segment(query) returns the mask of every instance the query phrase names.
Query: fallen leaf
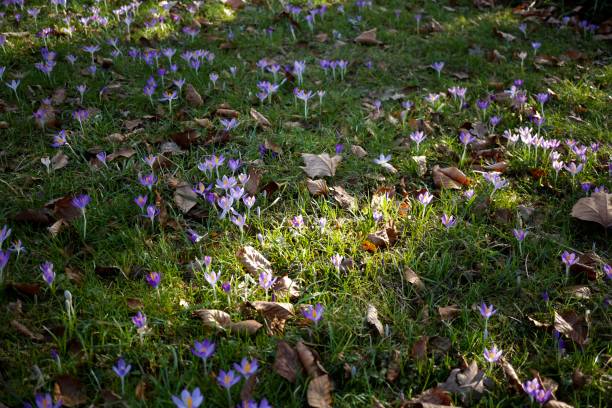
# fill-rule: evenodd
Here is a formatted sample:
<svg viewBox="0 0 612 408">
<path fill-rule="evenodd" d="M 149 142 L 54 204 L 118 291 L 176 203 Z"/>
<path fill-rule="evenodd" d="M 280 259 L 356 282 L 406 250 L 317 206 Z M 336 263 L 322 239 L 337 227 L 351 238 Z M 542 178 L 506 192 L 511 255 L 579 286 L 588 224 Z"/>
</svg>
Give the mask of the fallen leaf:
<svg viewBox="0 0 612 408">
<path fill-rule="evenodd" d="M 368 155 L 367 151 L 360 146 L 358 145 L 351 145 L 351 153 L 359 158 L 362 158 Z"/>
<path fill-rule="evenodd" d="M 441 319 L 445 321 L 449 321 L 457 317 L 461 313 L 461 309 L 456 306 L 458 305 L 449 305 L 451 306 L 442 307 L 438 307 L 438 312 L 440 316 Z"/>
<path fill-rule="evenodd" d="M 238 335 L 252 335 L 256 334 L 263 325 L 255 320 L 245 320 L 240 322 L 230 323 L 227 329 L 232 333 Z"/>
<path fill-rule="evenodd" d="M 335 175 L 336 169 L 342 158 L 342 156 L 337 155 L 330 157 L 326 152 L 318 155 L 307 153 L 302 153 L 302 157 L 306 166 L 301 167 L 307 174 L 310 178 L 321 177 L 330 177 Z"/>
<path fill-rule="evenodd" d="M 504 32 L 496 28 L 492 31 L 499 37 L 505 40 L 506 41 L 511 42 L 517 39 L 516 38 L 514 35 L 507 33 Z"/>
<path fill-rule="evenodd" d="M 20 212 L 16 214 L 13 218 L 14 221 L 28 223 L 34 225 L 47 226 L 53 223 L 53 219 L 51 211 L 45 208 L 41 208 L 39 209 L 27 209 Z"/>
<path fill-rule="evenodd" d="M 499 361 L 499 362 L 508 381 L 510 386 L 514 389 L 514 391 L 518 393 L 522 393 L 523 391 L 522 383 L 517 374 L 515 370 L 509 362 L 503 357 Z"/>
<path fill-rule="evenodd" d="M 28 328 L 23 324 L 16 320 L 11 320 L 10 325 L 20 334 L 26 337 L 31 340 L 36 341 L 43 341 L 44 337 L 43 336 L 39 334 L 35 334 Z"/>
<path fill-rule="evenodd" d="M 440 188 L 460 189 L 464 186 L 466 186 L 469 184 L 469 180 L 463 172 L 456 167 L 441 168 L 437 165 L 435 165 L 432 170 L 433 178 L 435 185 Z"/>
<path fill-rule="evenodd" d="M 191 209 L 197 205 L 197 194 L 193 190 L 191 186 L 186 182 L 180 182 L 176 189 L 174 193 L 174 200 L 181 212 L 185 214 L 189 212 Z"/>
<path fill-rule="evenodd" d="M 402 404 L 400 408 L 444 408 L 453 406 L 453 402 L 449 393 L 443 389 L 438 387 L 436 387 L 427 390 L 403 404 Z"/>
<path fill-rule="evenodd" d="M 53 93 L 51 100 L 54 105 L 58 105 L 63 103 L 66 99 L 66 89 L 64 88 L 57 88 Z"/>
<path fill-rule="evenodd" d="M 427 358 L 427 353 L 429 337 L 424 335 L 423 334 L 415 343 L 412 348 L 411 354 L 414 359 L 418 361 L 419 360 L 423 360 Z"/>
<path fill-rule="evenodd" d="M 410 267 L 406 267 L 404 270 L 404 278 L 418 290 L 424 290 L 425 286 L 423 282 L 417 274 Z"/>
<path fill-rule="evenodd" d="M 563 293 L 575 298 L 582 299 L 590 299 L 591 295 L 591 290 L 588 286 L 582 285 L 576 285 L 572 286 L 569 286 L 565 288 L 564 287 Z"/>
<path fill-rule="evenodd" d="M 265 149 L 270 151 L 277 155 L 282 155 L 283 151 L 281 147 L 277 144 L 268 139 L 264 139 L 264 147 Z"/>
<path fill-rule="evenodd" d="M 203 106 L 204 102 L 201 96 L 192 84 L 186 84 L 185 89 L 185 98 L 188 104 L 193 107 L 198 107 Z"/>
<path fill-rule="evenodd" d="M 193 312 L 196 316 L 200 318 L 205 326 L 218 330 L 223 330 L 231 324 L 231 320 L 230 315 L 225 312 L 220 310 L 210 309 L 201 309 Z"/>
<path fill-rule="evenodd" d="M 573 406 L 564 402 L 557 400 L 552 400 L 552 399 L 548 401 L 542 406 L 545 408 L 574 408 Z"/>
<path fill-rule="evenodd" d="M 275 360 L 272 369 L 278 374 L 290 382 L 295 383 L 298 374 L 301 370 L 301 366 L 298 358 L 298 354 L 293 347 L 283 340 L 279 340 L 277 344 Z"/>
<path fill-rule="evenodd" d="M 429 348 L 434 355 L 434 356 L 439 357 L 444 356 L 450 350 L 452 345 L 451 341 L 448 337 L 438 336 L 434 336 L 429 339 L 428 344 Z"/>
<path fill-rule="evenodd" d="M 329 192 L 325 179 L 321 179 L 313 180 L 307 177 L 306 184 L 309 192 L 314 196 L 327 195 Z"/>
<path fill-rule="evenodd" d="M 238 259 L 247 270 L 249 272 L 255 276 L 258 277 L 260 273 L 264 272 L 268 273 L 272 273 L 271 263 L 260 253 L 256 249 L 251 246 L 246 246 L 239 249 L 236 255 Z"/>
<path fill-rule="evenodd" d="M 346 191 L 343 187 L 339 186 L 335 186 L 331 188 L 332 195 L 335 201 L 344 209 L 353 210 L 357 208 L 357 200 Z"/>
<path fill-rule="evenodd" d="M 380 336 L 384 336 L 384 329 L 382 324 L 378 316 L 378 312 L 375 306 L 371 304 L 368 304 L 366 312 L 366 322 L 371 328 L 375 329 L 376 333 Z"/>
<path fill-rule="evenodd" d="M 82 216 L 81 210 L 75 207 L 72 203 L 73 195 L 68 195 L 51 201 L 46 203 L 44 207 L 52 209 L 55 216 L 58 219 L 62 218 L 66 221 L 70 221 L 74 219 L 78 218 Z"/>
<path fill-rule="evenodd" d="M 64 168 L 68 163 L 68 156 L 63 153 L 62 151 L 58 151 L 51 159 L 51 168 L 54 170 L 58 170 Z"/>
<path fill-rule="evenodd" d="M 61 400 L 63 406 L 72 407 L 84 404 L 87 402 L 87 396 L 86 389 L 79 379 L 66 374 L 65 374 L 55 378 L 54 393 L 54 397 L 56 401 Z"/>
<path fill-rule="evenodd" d="M 300 295 L 300 288 L 298 284 L 286 275 L 282 277 L 277 279 L 272 288 L 275 293 L 277 297 L 287 296 L 288 295 L 290 299 L 297 299 Z"/>
<path fill-rule="evenodd" d="M 301 341 L 296 344 L 295 349 L 298 355 L 299 359 L 307 373 L 310 378 L 313 379 L 323 375 L 327 373 L 320 363 L 317 355 L 308 347 Z"/>
<path fill-rule="evenodd" d="M 171 135 L 171 139 L 178 145 L 183 149 L 188 150 L 192 145 L 200 143 L 200 133 L 193 129 L 189 129 L 184 131 L 175 133 Z"/>
<path fill-rule="evenodd" d="M 356 37 L 354 41 L 358 44 L 365 45 L 381 45 L 382 43 L 381 41 L 377 40 L 377 28 L 373 28 L 375 29 L 368 30 L 363 32 Z"/>
<path fill-rule="evenodd" d="M 596 222 L 606 228 L 612 227 L 612 194 L 601 192 L 594 193 L 589 197 L 582 198 L 572 207 L 571 216 L 584 221 Z"/>
<path fill-rule="evenodd" d="M 253 108 L 250 109 L 250 114 L 251 116 L 257 123 L 261 128 L 270 128 L 271 124 L 269 120 L 262 114 Z"/>
<path fill-rule="evenodd" d="M 388 248 L 394 245 L 398 238 L 397 230 L 396 232 L 394 225 L 387 225 L 386 227 L 367 236 L 367 240 L 373 244 L 378 248 Z"/>
<path fill-rule="evenodd" d="M 242 0 L 226 0 L 225 3 L 226 4 L 231 7 L 234 11 L 237 11 L 245 7 L 245 2 Z"/>
<path fill-rule="evenodd" d="M 244 187 L 245 190 L 249 195 L 254 196 L 258 193 L 259 184 L 261 180 L 262 175 L 261 171 L 255 168 L 250 168 L 248 172 L 248 179 Z"/>
<path fill-rule="evenodd" d="M 588 339 L 588 325 L 586 319 L 577 315 L 575 311 L 571 311 L 560 314 L 555 311 L 554 320 L 554 328 L 559 332 L 565 335 L 581 346 L 587 343 Z"/>
<path fill-rule="evenodd" d="M 294 315 L 294 306 L 290 303 L 274 302 L 264 301 L 254 301 L 247 304 L 252 307 L 256 310 L 261 313 L 267 318 L 271 319 L 275 319 L 286 320 Z"/>
<path fill-rule="evenodd" d="M 258 382 L 258 378 L 257 374 L 250 376 L 246 379 L 240 392 L 240 401 L 247 401 L 252 400 L 254 392 L 255 392 L 255 388 Z"/>
<path fill-rule="evenodd" d="M 63 229 L 69 225 L 64 219 L 59 219 L 47 228 L 48 232 L 50 233 L 52 237 L 56 237 Z"/>
<path fill-rule="evenodd" d="M 215 111 L 215 115 L 227 118 L 237 118 L 241 115 L 238 111 L 228 108 L 230 107 L 224 106 L 226 107 L 220 107 Z"/>
<path fill-rule="evenodd" d="M 71 281 L 77 285 L 79 286 L 82 285 L 84 277 L 82 271 L 75 267 L 66 266 L 64 269 L 66 275 L 69 279 Z"/>
<path fill-rule="evenodd" d="M 314 408 L 328 408 L 332 407 L 332 395 L 331 397 L 332 385 L 330 380 L 327 375 L 322 375 L 311 380 L 308 386 L 307 393 L 307 400 L 309 405 Z"/>
<path fill-rule="evenodd" d="M 485 382 L 486 377 L 483 371 L 478 368 L 476 361 L 472 361 L 465 369 L 461 369 L 457 368 L 452 370 L 447 380 L 443 383 L 437 386 L 449 392 L 460 394 L 462 400 L 465 404 L 469 404 L 474 401 L 478 400 L 482 395 L 486 389 Z"/>
<path fill-rule="evenodd" d="M 579 368 L 575 368 L 575 369 L 572 375 L 572 387 L 575 389 L 580 389 L 587 385 L 589 385 L 592 381 L 592 376 L 588 375 L 585 375 Z"/>
<path fill-rule="evenodd" d="M 392 350 L 392 353 L 388 363 L 387 370 L 385 377 L 388 382 L 392 383 L 396 381 L 400 374 L 401 370 L 401 353 L 397 350 Z"/>
<path fill-rule="evenodd" d="M 127 306 L 131 311 L 135 311 L 142 310 L 144 306 L 144 304 L 141 299 L 133 298 L 127 298 L 126 300 Z"/>
<path fill-rule="evenodd" d="M 412 156 L 412 158 L 417 164 L 417 174 L 421 177 L 425 175 L 427 171 L 426 156 Z"/>
<path fill-rule="evenodd" d="M 141 379 L 138 383 L 135 389 L 135 395 L 136 399 L 141 401 L 145 401 L 147 400 L 146 396 L 146 392 L 148 387 L 147 382 L 143 379 Z"/>
<path fill-rule="evenodd" d="M 110 278 L 114 278 L 122 274 L 122 270 L 120 268 L 113 266 L 96 266 L 94 270 L 97 275 L 103 278 L 110 279 Z"/>
<path fill-rule="evenodd" d="M 129 158 L 133 156 L 136 152 L 137 151 L 132 148 L 128 147 L 122 147 L 107 156 L 107 162 L 111 162 L 118 158 Z"/>
<path fill-rule="evenodd" d="M 6 284 L 6 289 L 9 289 L 19 295 L 34 296 L 38 295 L 40 292 L 40 284 L 35 283 L 10 282 Z"/>
</svg>

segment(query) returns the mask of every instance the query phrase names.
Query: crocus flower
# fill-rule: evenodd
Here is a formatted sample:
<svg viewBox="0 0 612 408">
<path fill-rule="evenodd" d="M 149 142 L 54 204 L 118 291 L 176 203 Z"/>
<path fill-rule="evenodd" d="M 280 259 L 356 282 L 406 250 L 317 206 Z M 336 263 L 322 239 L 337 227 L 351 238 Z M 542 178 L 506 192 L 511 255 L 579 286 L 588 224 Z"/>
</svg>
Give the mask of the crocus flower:
<svg viewBox="0 0 612 408">
<path fill-rule="evenodd" d="M 0 231 L 0 248 L 1 248 L 4 242 L 11 234 L 12 230 L 6 225 L 4 225 L 2 229 Z"/>
<path fill-rule="evenodd" d="M 374 159 L 374 163 L 381 165 L 388 163 L 391 159 L 391 155 L 385 155 L 381 153 L 378 158 L 376 158 Z"/>
<path fill-rule="evenodd" d="M 208 273 L 204 273 L 204 276 L 207 282 L 214 288 L 215 288 L 216 284 L 220 278 L 220 274 L 219 272 L 211 271 Z"/>
<path fill-rule="evenodd" d="M 528 233 L 527 231 L 520 229 L 513 229 L 513 234 L 516 239 L 520 242 L 524 241 L 524 240 Z"/>
<path fill-rule="evenodd" d="M 272 273 L 268 271 L 262 271 L 259 275 L 259 285 L 267 292 L 273 286 L 277 279 L 273 277 Z"/>
<path fill-rule="evenodd" d="M 575 253 L 571 253 L 567 251 L 565 251 L 561 254 L 561 259 L 562 261 L 565 265 L 566 277 L 566 283 L 569 278 L 569 273 L 571 266 L 577 263 L 578 262 L 578 258 Z"/>
<path fill-rule="evenodd" d="M 159 215 L 160 211 L 155 205 L 150 205 L 146 207 L 146 214 L 145 216 L 150 219 L 152 223 L 154 222 L 154 218 L 158 215 Z"/>
<path fill-rule="evenodd" d="M 483 302 L 479 307 L 479 311 L 482 316 L 487 320 L 497 312 L 497 310 L 492 306 L 494 305 L 488 305 L 488 306 Z"/>
<path fill-rule="evenodd" d="M 291 221 L 292 227 L 299 229 L 303 228 L 305 224 L 304 225 L 304 220 L 302 215 L 297 215 L 293 217 Z"/>
<path fill-rule="evenodd" d="M 192 354 L 202 359 L 204 362 L 214 354 L 215 350 L 215 342 L 210 342 L 207 338 L 201 342 L 197 341 L 194 342 L 194 346 L 191 349 Z"/>
<path fill-rule="evenodd" d="M 200 390 L 197 386 L 193 391 L 194 392 L 190 392 L 185 388 L 181 393 L 180 398 L 176 396 L 172 395 L 172 400 L 177 408 L 198 408 L 202 403 L 204 399 L 203 395 L 202 395 Z"/>
<path fill-rule="evenodd" d="M 86 207 L 89 203 L 91 200 L 90 196 L 86 194 L 82 194 L 84 195 L 79 195 L 73 198 L 71 202 L 74 207 L 79 209 L 84 212 Z"/>
<path fill-rule="evenodd" d="M 498 349 L 494 344 L 490 349 L 485 348 L 484 351 L 484 356 L 486 360 L 490 363 L 494 363 L 498 361 L 502 355 L 502 351 Z"/>
<path fill-rule="evenodd" d="M 246 357 L 242 359 L 240 364 L 234 363 L 233 367 L 237 371 L 246 379 L 255 374 L 258 368 L 258 363 L 257 359 L 253 359 L 249 361 Z"/>
<path fill-rule="evenodd" d="M 46 262 L 42 264 L 39 267 L 42 273 L 43 280 L 44 280 L 51 288 L 55 279 L 56 275 L 54 271 L 54 265 L 50 262 Z"/>
<path fill-rule="evenodd" d="M 147 274 L 145 278 L 147 282 L 152 288 L 157 289 L 160 283 L 161 279 L 161 274 L 157 272 L 151 272 Z"/>
<path fill-rule="evenodd" d="M 303 312 L 304 317 L 310 320 L 315 323 L 318 323 L 322 317 L 323 316 L 324 308 L 320 303 L 317 303 L 314 307 L 311 305 L 304 309 Z"/>
<path fill-rule="evenodd" d="M 431 68 L 435 70 L 437 73 L 438 78 L 440 78 L 440 76 L 441 72 L 444 67 L 445 63 L 441 61 L 439 62 L 435 62 L 431 64 Z"/>
<path fill-rule="evenodd" d="M 201 236 L 195 231 L 191 229 L 187 229 L 186 232 L 189 240 L 194 244 L 200 241 L 203 237 Z"/>
<path fill-rule="evenodd" d="M 531 397 L 535 397 L 535 393 L 541 388 L 540 384 L 537 378 L 535 378 L 531 380 L 528 380 L 524 383 L 522 385 L 523 390 Z"/>
<path fill-rule="evenodd" d="M 237 376 L 234 371 L 230 369 L 227 372 L 221 369 L 217 378 L 218 384 L 222 387 L 228 390 L 240 381 L 240 376 Z"/>
<path fill-rule="evenodd" d="M 612 279 L 612 266 L 608 264 L 604 264 L 603 266 L 603 270 L 605 274 L 607 279 Z"/>
<path fill-rule="evenodd" d="M 426 137 L 423 131 L 415 131 L 410 134 L 410 139 L 416 143 L 417 147 L 416 149 L 418 154 L 420 145 L 425 139 Z"/>
<path fill-rule="evenodd" d="M 427 191 L 426 191 L 419 194 L 418 194 L 417 198 L 420 203 L 425 207 L 429 204 L 430 204 L 433 199 L 433 195 L 432 195 Z"/>
<path fill-rule="evenodd" d="M 534 396 L 536 400 L 540 405 L 544 405 L 551 398 L 552 394 L 551 390 L 543 389 L 543 388 L 536 391 Z"/>
<path fill-rule="evenodd" d="M 150 190 L 151 190 L 153 185 L 157 182 L 157 177 L 152 173 L 144 176 L 139 176 L 139 180 L 140 184 L 146 187 Z"/>
<path fill-rule="evenodd" d="M 441 217 L 441 222 L 443 225 L 447 230 L 455 226 L 456 222 L 457 221 L 455 217 L 451 215 L 449 217 L 447 214 L 443 214 Z"/>
<path fill-rule="evenodd" d="M 343 258 L 344 257 L 336 253 L 331 258 L 331 262 L 337 271 L 339 271 L 342 264 Z"/>
<path fill-rule="evenodd" d="M 129 363 L 128 365 L 123 358 L 119 358 L 115 366 L 112 366 L 113 370 L 120 379 L 121 380 L 121 384 L 122 394 L 126 393 L 125 392 L 125 378 L 129 373 L 132 367 Z"/>
<path fill-rule="evenodd" d="M 132 317 L 132 321 L 134 325 L 137 329 L 143 329 L 147 324 L 147 319 L 145 314 L 144 314 L 140 311 L 138 311 L 138 313 Z"/>
<path fill-rule="evenodd" d="M 35 401 L 37 408 L 59 408 L 63 405 L 61 399 L 59 400 L 54 404 L 50 393 L 42 394 L 38 393 L 35 397 Z"/>
<path fill-rule="evenodd" d="M 140 208 L 142 210 L 146 204 L 148 200 L 148 196 L 138 195 L 134 200 L 134 201 Z"/>
<path fill-rule="evenodd" d="M 4 278 L 4 274 L 3 272 L 10 258 L 10 254 L 11 254 L 10 250 L 8 250 L 4 251 L 0 250 L 0 282 L 3 282 Z"/>
</svg>

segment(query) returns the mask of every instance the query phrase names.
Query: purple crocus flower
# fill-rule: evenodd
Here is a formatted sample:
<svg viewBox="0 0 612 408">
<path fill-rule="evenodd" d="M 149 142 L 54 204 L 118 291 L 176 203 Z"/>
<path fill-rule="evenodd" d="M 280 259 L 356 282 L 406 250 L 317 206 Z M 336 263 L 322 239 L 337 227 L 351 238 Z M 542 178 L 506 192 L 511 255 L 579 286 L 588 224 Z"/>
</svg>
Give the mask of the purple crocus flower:
<svg viewBox="0 0 612 408">
<path fill-rule="evenodd" d="M 187 229 L 186 232 L 189 240 L 194 244 L 200 241 L 203 237 L 201 236 L 195 231 L 191 229 Z"/>
<path fill-rule="evenodd" d="M 567 266 L 565 267 L 570 267 L 573 265 L 578 262 L 578 258 L 575 253 L 571 253 L 567 251 L 564 251 L 561 256 L 561 258 L 562 262 Z"/>
<path fill-rule="evenodd" d="M 155 289 L 157 289 L 160 283 L 161 279 L 161 274 L 157 272 L 151 272 L 147 274 L 145 278 L 148 284 Z"/>
<path fill-rule="evenodd" d="M 522 229 L 513 229 L 513 234 L 516 239 L 520 242 L 524 241 L 525 237 L 527 236 L 528 232 Z"/>
<path fill-rule="evenodd" d="M 228 166 L 230 170 L 234 173 L 241 167 L 242 163 L 240 159 L 229 159 L 228 162 Z"/>
<path fill-rule="evenodd" d="M 215 343 L 206 339 L 201 342 L 195 340 L 194 345 L 191 349 L 192 354 L 200 358 L 205 361 L 214 354 L 215 350 Z"/>
<path fill-rule="evenodd" d="M 148 188 L 151 190 L 153 185 L 157 182 L 157 177 L 152 173 L 144 176 L 139 176 L 139 180 L 140 184 Z"/>
<path fill-rule="evenodd" d="M 246 357 L 242 359 L 240 364 L 234 363 L 233 365 L 234 369 L 240 373 L 245 379 L 247 379 L 254 374 L 255 374 L 258 368 L 258 362 L 255 358 L 249 361 Z"/>
<path fill-rule="evenodd" d="M 457 221 L 455 217 L 451 215 L 449 217 L 447 214 L 443 214 L 441 217 L 441 222 L 447 230 L 455 226 L 456 222 Z"/>
<path fill-rule="evenodd" d="M 144 314 L 140 311 L 138 311 L 138 313 L 132 317 L 132 321 L 134 325 L 137 329 L 143 329 L 147 324 L 147 319 L 145 314 Z"/>
<path fill-rule="evenodd" d="M 140 208 L 142 210 L 146 204 L 148 200 L 148 196 L 138 195 L 134 200 L 134 201 Z"/>
<path fill-rule="evenodd" d="M 4 225 L 2 229 L 0 231 L 0 247 L 1 249 L 2 245 L 7 238 L 11 235 L 12 230 L 6 225 Z"/>
<path fill-rule="evenodd" d="M 43 279 L 50 287 L 52 286 L 55 279 L 56 275 L 54 271 L 54 265 L 50 262 L 47 261 L 40 265 L 39 268 L 41 270 Z"/>
<path fill-rule="evenodd" d="M 220 370 L 217 380 L 218 384 L 222 387 L 228 390 L 240 381 L 240 376 L 237 376 L 234 371 L 230 369 L 229 371 Z"/>
<path fill-rule="evenodd" d="M 484 357 L 489 363 L 493 363 L 497 362 L 500 358 L 502 354 L 502 351 L 497 348 L 498 347 L 494 345 L 489 349 L 485 348 L 484 351 Z"/>
<path fill-rule="evenodd" d="M 278 278 L 274 278 L 272 273 L 268 271 L 262 271 L 259 275 L 259 285 L 267 292 L 273 286 L 277 279 Z"/>
<path fill-rule="evenodd" d="M 552 394 L 551 390 L 545 389 L 541 389 L 537 390 L 534 395 L 535 399 L 540 405 L 544 405 L 551 398 Z"/>
<path fill-rule="evenodd" d="M 417 153 L 419 150 L 420 144 L 424 141 L 426 137 L 423 131 L 415 131 L 410 134 L 410 139 L 416 143 L 417 147 Z"/>
<path fill-rule="evenodd" d="M 331 258 L 331 262 L 334 267 L 337 271 L 339 271 L 343 261 L 343 256 L 340 255 L 336 253 Z"/>
<path fill-rule="evenodd" d="M 430 204 L 433 199 L 433 195 L 432 195 L 427 191 L 426 191 L 419 194 L 418 194 L 417 198 L 420 203 L 425 207 L 429 204 Z"/>
<path fill-rule="evenodd" d="M 79 195 L 73 198 L 71 202 L 71 203 L 74 207 L 79 209 L 84 212 L 87 205 L 90 203 L 91 199 L 89 195 L 85 194 L 81 195 Z"/>
<path fill-rule="evenodd" d="M 204 400 L 204 398 L 199 388 L 197 387 L 190 393 L 186 388 L 181 392 L 180 399 L 178 396 L 172 395 L 172 400 L 177 408 L 197 408 L 201 405 Z"/>
<path fill-rule="evenodd" d="M 4 251 L 0 250 L 0 277 L 2 277 L 2 272 L 8 263 L 8 262 L 10 258 L 11 251 L 9 250 Z M 1 282 L 4 279 L 0 279 Z"/>
<path fill-rule="evenodd" d="M 208 273 L 204 273 L 204 276 L 207 282 L 214 288 L 215 288 L 216 284 L 220 278 L 220 272 L 211 271 Z"/>
<path fill-rule="evenodd" d="M 459 139 L 461 143 L 465 146 L 466 146 L 470 143 L 475 140 L 475 139 L 470 132 L 465 131 L 461 131 L 459 135 Z"/>
<path fill-rule="evenodd" d="M 479 307 L 479 311 L 482 316 L 487 320 L 497 312 L 497 310 L 492 306 L 494 305 L 488 305 L 488 306 L 483 302 Z"/>
<path fill-rule="evenodd" d="M 126 362 L 123 358 L 119 358 L 116 363 L 113 367 L 113 371 L 117 374 L 116 375 L 122 379 L 128 375 L 131 370 L 132 366 L 131 365 L 126 363 Z"/>
<path fill-rule="evenodd" d="M 35 397 L 35 401 L 37 408 L 60 408 L 62 405 L 62 401 L 61 399 L 59 400 L 54 404 L 50 393 L 42 394 L 38 393 Z"/>
<path fill-rule="evenodd" d="M 608 264 L 604 264 L 603 266 L 603 270 L 605 274 L 607 279 L 612 279 L 612 266 Z"/>
<path fill-rule="evenodd" d="M 445 65 L 445 62 L 439 61 L 441 62 L 435 62 L 431 64 L 431 68 L 435 70 L 437 73 L 439 79 L 441 72 Z"/>
<path fill-rule="evenodd" d="M 319 303 L 317 303 L 314 307 L 311 305 L 304 309 L 303 312 L 304 317 L 311 321 L 315 323 L 318 323 L 321 319 L 323 315 L 324 309 L 324 307 Z"/>
<path fill-rule="evenodd" d="M 150 205 L 146 207 L 146 217 L 148 218 L 153 222 L 155 217 L 158 215 L 159 215 L 160 211 L 155 205 Z"/>
</svg>

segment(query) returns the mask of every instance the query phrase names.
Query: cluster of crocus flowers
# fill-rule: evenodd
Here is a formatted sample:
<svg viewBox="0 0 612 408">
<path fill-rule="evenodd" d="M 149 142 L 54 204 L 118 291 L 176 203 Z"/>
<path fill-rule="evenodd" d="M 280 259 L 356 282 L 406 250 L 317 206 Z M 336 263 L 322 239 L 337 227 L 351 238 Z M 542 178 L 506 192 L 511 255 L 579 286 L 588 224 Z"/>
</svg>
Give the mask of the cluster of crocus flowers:
<svg viewBox="0 0 612 408">
<path fill-rule="evenodd" d="M 535 379 L 529 380 L 522 384 L 523 389 L 533 403 L 534 399 L 538 404 L 543 405 L 549 401 L 552 396 L 552 391 L 543 387 L 538 379 L 534 378 Z"/>
<path fill-rule="evenodd" d="M 234 369 L 222 370 L 221 369 L 217 377 L 217 384 L 226 390 L 229 407 L 232 407 L 232 403 L 231 388 L 241 380 L 241 375 L 246 380 L 256 373 L 259 367 L 257 359 L 248 360 L 245 356 L 240 363 L 234 363 L 233 365 Z"/>
</svg>

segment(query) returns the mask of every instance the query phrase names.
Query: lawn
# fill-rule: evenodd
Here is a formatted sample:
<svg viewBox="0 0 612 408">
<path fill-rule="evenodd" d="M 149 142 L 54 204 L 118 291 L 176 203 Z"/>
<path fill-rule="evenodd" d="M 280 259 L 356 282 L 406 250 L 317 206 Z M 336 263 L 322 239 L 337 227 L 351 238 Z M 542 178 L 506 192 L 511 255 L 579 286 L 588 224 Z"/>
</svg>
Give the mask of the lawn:
<svg viewBox="0 0 612 408">
<path fill-rule="evenodd" d="M 111 406 L 140 407 L 470 407 L 606 407 L 612 387 L 611 365 L 612 203 L 612 67 L 612 22 L 593 9 L 552 6 L 546 2 L 492 6 L 493 1 L 450 0 L 428 1 L 381 0 L 286 2 L 281 0 L 168 2 L 4 0 L 0 10 L 0 232 L 0 407 Z"/>
</svg>

